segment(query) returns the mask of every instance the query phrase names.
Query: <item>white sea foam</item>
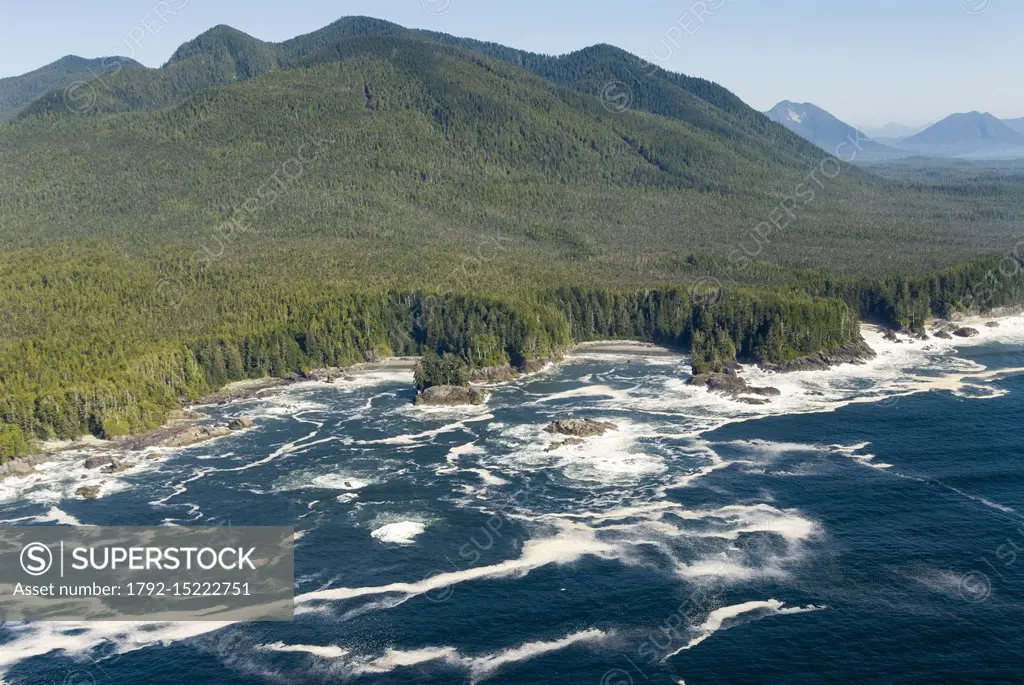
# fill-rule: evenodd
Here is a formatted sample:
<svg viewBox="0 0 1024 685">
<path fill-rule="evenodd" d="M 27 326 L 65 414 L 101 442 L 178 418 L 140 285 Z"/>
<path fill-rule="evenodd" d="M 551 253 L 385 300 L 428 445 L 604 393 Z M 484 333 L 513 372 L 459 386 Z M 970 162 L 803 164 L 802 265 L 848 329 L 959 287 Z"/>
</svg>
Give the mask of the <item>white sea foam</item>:
<svg viewBox="0 0 1024 685">
<path fill-rule="evenodd" d="M 37 622 L 33 623 L 10 623 L 6 625 L 13 634 L 13 638 L 5 643 L 0 651 L 0 675 L 11 666 L 23 660 L 59 651 L 69 656 L 82 655 L 105 643 L 115 643 L 117 653 L 122 654 L 160 644 L 168 644 L 219 630 L 232 624 L 228 622 L 187 622 L 165 623 L 139 622 Z"/>
<path fill-rule="evenodd" d="M 371 536 L 375 539 L 381 542 L 403 545 L 409 545 L 414 543 L 416 537 L 424 533 L 427 527 L 422 523 L 415 521 L 401 521 L 393 523 L 386 524 L 371 531 Z"/>
<path fill-rule="evenodd" d="M 519 557 L 490 565 L 436 574 L 419 581 L 409 582 L 397 582 L 379 586 L 325 589 L 298 595 L 295 599 L 297 604 L 320 601 L 339 601 L 362 597 L 389 594 L 420 595 L 436 590 L 442 590 L 457 584 L 481 579 L 522 576 L 537 568 L 551 564 L 563 565 L 573 563 L 585 555 L 612 557 L 615 552 L 614 546 L 598 540 L 593 529 L 583 525 L 566 522 L 558 524 L 555 536 L 525 541 Z"/>
<path fill-rule="evenodd" d="M 785 607 L 782 601 L 773 599 L 758 601 L 752 601 L 730 606 L 722 607 L 711 612 L 703 623 L 695 628 L 695 636 L 685 645 L 667 656 L 662 660 L 667 660 L 686 650 L 693 648 L 719 631 L 737 624 L 737 619 L 742 617 L 748 620 L 756 620 L 767 616 L 778 615 L 787 615 L 822 610 L 827 607 L 810 605 L 805 607 Z"/>
<path fill-rule="evenodd" d="M 440 660 L 451 668 L 468 671 L 471 682 L 476 683 L 486 679 L 502 668 L 510 664 L 525 662 L 543 655 L 581 644 L 602 642 L 613 635 L 602 630 L 590 629 L 573 633 L 557 639 L 546 641 L 541 640 L 528 642 L 502 650 L 480 655 L 465 655 L 454 647 L 427 647 L 410 650 L 388 649 L 382 656 L 353 661 L 348 669 L 355 674 L 377 674 L 389 672 L 401 667 L 407 667 Z"/>
<path fill-rule="evenodd" d="M 261 651 L 283 653 L 305 653 L 316 657 L 328 659 L 336 659 L 347 655 L 349 651 L 340 647 L 331 645 L 326 646 L 306 645 L 297 644 L 295 645 L 288 645 L 280 641 L 279 642 L 257 645 L 255 649 Z"/>
<path fill-rule="evenodd" d="M 327 474 L 313 477 L 307 487 L 352 491 L 362 489 L 371 484 L 370 482 L 362 479 L 340 474 Z"/>
</svg>

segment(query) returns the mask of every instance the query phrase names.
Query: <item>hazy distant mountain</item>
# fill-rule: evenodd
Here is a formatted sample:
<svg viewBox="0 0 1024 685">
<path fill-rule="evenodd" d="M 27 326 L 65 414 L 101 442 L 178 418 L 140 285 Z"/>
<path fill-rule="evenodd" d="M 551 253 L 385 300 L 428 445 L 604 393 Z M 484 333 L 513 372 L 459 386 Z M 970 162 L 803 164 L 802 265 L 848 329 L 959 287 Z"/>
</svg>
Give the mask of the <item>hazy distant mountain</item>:
<svg viewBox="0 0 1024 685">
<path fill-rule="evenodd" d="M 127 57 L 109 57 L 90 59 L 70 55 L 40 68 L 22 75 L 0 79 L 0 122 L 10 120 L 25 106 L 51 90 L 64 88 L 78 81 L 85 82 L 128 66 L 142 66 Z"/>
<path fill-rule="evenodd" d="M 877 142 L 884 142 L 888 140 L 898 140 L 912 136 L 924 130 L 928 126 L 918 126 L 914 127 L 892 122 L 884 126 L 863 128 L 860 130 Z"/>
<path fill-rule="evenodd" d="M 1021 133 L 1024 133 L 1024 118 L 1019 118 L 1017 119 L 1010 119 L 1008 120 L 1004 119 L 1003 122 L 1013 129 Z"/>
<path fill-rule="evenodd" d="M 902 141 L 900 148 L 926 154 L 984 159 L 989 158 L 1024 157 L 1024 134 L 991 114 L 975 112 L 953 114 L 922 132 Z"/>
<path fill-rule="evenodd" d="M 899 151 L 880 144 L 872 140 L 865 134 L 854 127 L 840 120 L 828 112 L 810 103 L 796 103 L 789 101 L 782 101 L 766 113 L 768 117 L 830 153 L 847 158 L 856 150 L 851 145 L 856 144 L 862 149 L 856 151 L 856 161 L 875 160 L 902 156 Z"/>
</svg>

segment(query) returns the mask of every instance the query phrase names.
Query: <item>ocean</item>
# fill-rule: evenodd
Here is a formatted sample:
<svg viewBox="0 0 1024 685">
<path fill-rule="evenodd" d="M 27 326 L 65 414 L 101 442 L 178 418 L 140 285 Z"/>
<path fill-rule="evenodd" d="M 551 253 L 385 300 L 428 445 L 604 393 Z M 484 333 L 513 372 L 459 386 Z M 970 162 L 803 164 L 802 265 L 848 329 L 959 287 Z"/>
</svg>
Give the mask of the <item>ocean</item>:
<svg viewBox="0 0 1024 685">
<path fill-rule="evenodd" d="M 538 683 L 633 684 L 1018 682 L 1024 678 L 1024 442 L 1020 435 L 1024 396 L 1024 318 L 1011 318 L 973 340 L 886 342 L 874 328 L 864 334 L 880 356 L 870 364 L 784 375 L 745 371 L 752 384 L 777 386 L 783 393 L 766 406 L 752 406 L 687 385 L 688 361 L 682 356 L 635 356 L 584 351 L 539 374 L 495 388 L 485 407 L 428 410 L 412 406 L 411 371 L 382 371 L 332 385 L 308 383 L 250 401 L 205 409 L 211 423 L 246 415 L 256 426 L 217 441 L 184 449 L 150 450 L 135 470 L 104 477 L 81 467 L 83 452 L 68 452 L 26 477 L 0 482 L 0 523 L 7 525 L 292 525 L 296 531 L 296 618 L 291 623 L 7 623 L 0 626 L 0 680 L 6 683 Z M 581 444 L 548 449 L 556 438 L 542 430 L 553 420 L 572 416 L 610 421 L 617 429 Z M 100 484 L 101 498 L 85 502 L 73 494 L 82 484 Z"/>
</svg>

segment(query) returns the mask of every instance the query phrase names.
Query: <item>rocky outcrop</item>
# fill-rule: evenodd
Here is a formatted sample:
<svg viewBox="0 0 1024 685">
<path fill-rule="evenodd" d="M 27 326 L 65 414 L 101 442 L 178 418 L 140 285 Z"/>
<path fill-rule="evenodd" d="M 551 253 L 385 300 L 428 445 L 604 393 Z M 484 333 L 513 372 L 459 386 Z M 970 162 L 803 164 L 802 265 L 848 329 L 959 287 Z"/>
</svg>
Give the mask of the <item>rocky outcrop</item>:
<svg viewBox="0 0 1024 685">
<path fill-rule="evenodd" d="M 94 500 L 98 499 L 101 488 L 98 486 L 82 486 L 75 490 L 75 495 L 86 500 Z"/>
<path fill-rule="evenodd" d="M 940 330 L 934 333 L 934 337 L 941 339 L 949 340 L 953 338 L 952 334 L 945 330 Z"/>
<path fill-rule="evenodd" d="M 143 436 L 129 440 L 125 445 L 126 449 L 133 451 L 140 451 L 157 446 L 177 448 L 189 446 L 224 436 L 234 432 L 226 426 L 199 426 L 179 425 L 165 427 L 149 433 Z"/>
<path fill-rule="evenodd" d="M 418 405 L 431 406 L 481 405 L 487 401 L 488 394 L 479 388 L 456 386 L 442 386 L 430 386 L 417 394 L 415 403 Z"/>
<path fill-rule="evenodd" d="M 834 366 L 847 363 L 862 364 L 878 356 L 864 340 L 849 344 L 835 351 L 826 351 L 795 360 L 778 363 L 770 363 L 762 362 L 759 366 L 763 369 L 782 373 L 800 371 L 825 370 Z"/>
<path fill-rule="evenodd" d="M 84 460 L 83 467 L 87 469 L 94 470 L 106 467 L 114 463 L 114 458 L 110 456 L 90 456 Z"/>
<path fill-rule="evenodd" d="M 110 463 L 102 468 L 101 471 L 106 474 L 114 474 L 126 471 L 136 466 L 135 462 L 113 459 Z"/>
<path fill-rule="evenodd" d="M 976 329 L 968 327 L 962 327 L 953 331 L 953 335 L 963 338 L 972 338 L 980 336 L 980 332 Z"/>
<path fill-rule="evenodd" d="M 0 480 L 9 477 L 17 477 L 29 475 L 35 471 L 36 465 L 44 462 L 49 458 L 48 454 L 40 453 L 12 459 L 0 464 Z"/>
<path fill-rule="evenodd" d="M 772 397 L 781 395 L 781 391 L 773 387 L 759 387 L 749 385 L 746 380 L 739 376 L 736 371 L 729 369 L 723 373 L 693 375 L 688 381 L 689 385 L 705 387 L 712 392 L 716 392 L 732 396 L 736 398 L 743 395 L 754 395 L 762 397 Z M 760 400 L 755 403 L 762 404 L 767 403 L 768 400 Z"/>
<path fill-rule="evenodd" d="M 241 417 L 232 420 L 227 424 L 227 428 L 232 431 L 239 431 L 253 427 L 254 423 L 252 419 L 247 417 Z"/>
<path fill-rule="evenodd" d="M 546 452 L 551 452 L 567 446 L 573 446 L 585 444 L 585 440 L 581 438 L 572 437 L 561 441 L 555 441 L 549 444 L 545 449 Z"/>
<path fill-rule="evenodd" d="M 520 368 L 521 373 L 526 374 L 530 374 L 537 373 L 544 370 L 548 364 L 552 363 L 552 360 L 546 359 L 538 359 L 534 360 L 526 360 Z"/>
<path fill-rule="evenodd" d="M 598 421 L 587 419 L 564 419 L 552 422 L 544 429 L 547 433 L 571 436 L 575 438 L 583 438 L 599 436 L 611 430 L 617 430 L 616 424 L 610 422 Z"/>
<path fill-rule="evenodd" d="M 996 321 L 990 321 L 986 323 L 986 327 L 991 328 L 1000 328 L 1001 326 L 1000 322 Z"/>
</svg>

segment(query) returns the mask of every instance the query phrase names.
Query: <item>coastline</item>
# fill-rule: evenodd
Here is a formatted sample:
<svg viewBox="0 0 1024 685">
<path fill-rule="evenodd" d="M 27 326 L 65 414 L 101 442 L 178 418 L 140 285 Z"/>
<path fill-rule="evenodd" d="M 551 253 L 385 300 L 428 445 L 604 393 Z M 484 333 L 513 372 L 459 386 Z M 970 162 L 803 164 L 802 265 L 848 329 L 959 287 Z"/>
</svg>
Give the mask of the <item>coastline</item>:
<svg viewBox="0 0 1024 685">
<path fill-rule="evenodd" d="M 222 426 L 220 431 L 197 435 L 195 439 L 175 444 L 175 439 L 194 430 L 207 430 L 202 422 L 210 417 L 201 410 L 210 407 L 227 405 L 276 394 L 303 383 L 332 384 L 353 381 L 362 376 L 380 372 L 413 370 L 420 357 L 389 357 L 374 361 L 357 363 L 351 366 L 317 369 L 283 378 L 247 379 L 233 382 L 171 413 L 163 425 L 143 433 L 106 441 L 88 434 L 72 440 L 42 442 L 38 452 L 0 464 L 0 482 L 8 478 L 29 475 L 39 466 L 68 451 L 96 452 L 108 450 L 129 450 L 139 452 L 143 461 L 145 449 L 180 448 L 211 442 L 238 431 Z M 517 372 L 507 377 L 473 380 L 474 385 L 492 387 L 514 382 L 547 370 L 581 355 L 611 355 L 631 357 L 683 357 L 686 353 L 645 341 L 619 339 L 580 342 L 555 358 L 533 361 L 526 372 Z M 871 355 L 858 358 L 833 357 L 831 364 L 802 364 L 803 359 L 788 363 L 791 368 L 760 368 L 767 378 L 810 372 L 815 373 L 846 364 L 863 364 L 871 360 Z M 1001 323 L 1019 316 L 1021 311 L 1009 311 L 1002 317 L 973 315 L 958 317 L 954 322 L 961 326 L 976 326 L 982 330 L 998 330 Z M 880 338 L 884 327 L 861 322 L 862 335 L 870 332 L 873 338 Z M 912 336 L 901 332 L 897 337 L 897 343 L 923 342 Z M 969 342 L 963 338 L 944 342 L 952 346 Z M 860 350 L 875 349 L 863 341 L 856 347 Z M 928 322 L 928 330 L 943 321 L 935 319 Z M 973 344 L 984 343 L 987 336 L 974 339 Z M 813 357 L 819 362 L 824 354 Z"/>
</svg>

